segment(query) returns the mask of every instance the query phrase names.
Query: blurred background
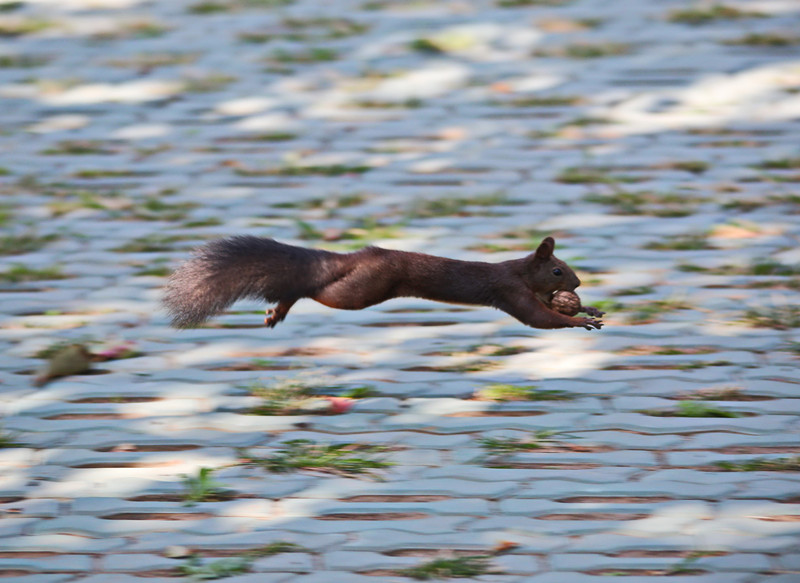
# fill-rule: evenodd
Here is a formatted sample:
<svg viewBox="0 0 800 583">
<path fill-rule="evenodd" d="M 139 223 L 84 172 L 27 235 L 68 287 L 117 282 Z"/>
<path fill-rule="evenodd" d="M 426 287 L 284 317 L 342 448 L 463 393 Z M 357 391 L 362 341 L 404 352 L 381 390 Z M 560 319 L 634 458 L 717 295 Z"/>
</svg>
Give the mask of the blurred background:
<svg viewBox="0 0 800 583">
<path fill-rule="evenodd" d="M 0 453 L 1 573 L 21 581 L 118 581 L 254 571 L 261 581 L 358 581 L 417 576 L 401 570 L 443 558 L 487 581 L 591 581 L 602 575 L 695 575 L 697 581 L 798 582 L 798 347 L 800 343 L 800 5 L 799 1 L 587 0 L 397 1 L 384 0 L 0 0 Z M 245 301 L 196 330 L 171 330 L 158 302 L 168 273 L 203 242 L 235 233 L 344 252 L 373 245 L 491 263 L 521 257 L 553 234 L 557 255 L 579 271 L 582 302 L 608 311 L 604 330 L 533 331 L 498 310 L 400 299 L 356 313 L 301 301 L 274 331 L 262 327 L 264 305 Z M 274 475 L 275 463 L 308 455 L 284 444 L 291 438 L 382 447 L 381 482 L 352 479 L 352 466 Z M 252 555 L 253 547 L 278 542 L 303 544 L 302 552 Z"/>
</svg>

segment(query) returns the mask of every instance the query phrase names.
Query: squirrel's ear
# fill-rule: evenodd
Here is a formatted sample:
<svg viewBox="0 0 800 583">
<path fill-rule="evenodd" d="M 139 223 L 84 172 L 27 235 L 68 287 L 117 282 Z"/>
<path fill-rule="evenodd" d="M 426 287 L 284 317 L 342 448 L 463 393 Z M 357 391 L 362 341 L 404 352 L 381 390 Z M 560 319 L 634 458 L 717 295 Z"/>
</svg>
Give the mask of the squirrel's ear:
<svg viewBox="0 0 800 583">
<path fill-rule="evenodd" d="M 548 261 L 552 257 L 554 249 L 555 243 L 554 239 L 549 236 L 543 239 L 543 240 L 535 252 L 534 256 L 535 260 L 540 261 Z"/>
</svg>

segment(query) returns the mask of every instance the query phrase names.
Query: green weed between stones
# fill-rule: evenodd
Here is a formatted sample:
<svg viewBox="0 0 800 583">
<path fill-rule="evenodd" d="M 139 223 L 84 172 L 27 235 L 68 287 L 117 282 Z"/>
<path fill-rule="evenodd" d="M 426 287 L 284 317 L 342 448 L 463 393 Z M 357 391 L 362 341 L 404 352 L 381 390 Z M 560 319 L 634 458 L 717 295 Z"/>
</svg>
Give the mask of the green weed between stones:
<svg viewBox="0 0 800 583">
<path fill-rule="evenodd" d="M 303 403 L 317 396 L 324 394 L 336 394 L 341 397 L 356 399 L 371 397 L 378 394 L 373 387 L 366 385 L 350 387 L 343 387 L 339 385 L 321 385 L 312 387 L 309 383 L 299 380 L 286 379 L 270 385 L 255 384 L 248 387 L 250 394 L 262 399 L 262 403 L 248 411 L 250 414 L 261 415 L 288 415 L 295 414 Z M 268 365 L 268 361 L 262 359 L 259 364 Z"/>
<path fill-rule="evenodd" d="M 232 12 L 249 9 L 268 9 L 291 5 L 295 0 L 228 0 L 224 2 L 208 0 L 195 3 L 191 5 L 187 8 L 187 12 L 198 15 L 206 15 L 210 14 Z"/>
<path fill-rule="evenodd" d="M 534 386 L 521 386 L 506 384 L 491 384 L 475 392 L 475 397 L 482 400 L 501 401 L 563 401 L 575 399 L 574 396 L 560 390 L 546 390 L 540 389 Z"/>
<path fill-rule="evenodd" d="M 217 141 L 226 142 L 279 142 L 295 140 L 299 137 L 298 134 L 286 132 L 269 132 L 226 138 L 221 138 Z"/>
<path fill-rule="evenodd" d="M 786 305 L 782 306 L 759 308 L 753 308 L 746 311 L 744 315 L 744 319 L 745 323 L 753 327 L 762 328 L 770 328 L 780 330 L 800 327 L 800 306 L 794 305 Z"/>
<path fill-rule="evenodd" d="M 339 57 L 338 52 L 333 49 L 321 47 L 313 47 L 302 51 L 291 52 L 284 50 L 275 50 L 265 61 L 269 63 L 288 64 L 309 64 L 336 61 Z"/>
<path fill-rule="evenodd" d="M 664 165 L 664 168 L 672 170 L 679 170 L 696 174 L 701 174 L 707 171 L 711 167 L 707 162 L 695 160 L 690 160 L 688 161 L 681 161 L 671 162 Z"/>
<path fill-rule="evenodd" d="M 298 220 L 296 224 L 300 232 L 298 238 L 306 240 L 324 240 L 330 242 L 342 241 L 369 242 L 381 239 L 398 238 L 402 232 L 399 225 L 384 224 L 371 217 L 356 219 L 350 227 L 340 230 L 332 230 L 320 231 L 307 222 Z M 356 248 L 364 247 L 360 243 Z"/>
<path fill-rule="evenodd" d="M 413 219 L 453 216 L 461 216 L 461 217 L 478 215 L 483 216 L 490 216 L 486 211 L 471 210 L 470 207 L 512 206 L 523 205 L 523 201 L 509 198 L 507 194 L 502 192 L 496 192 L 487 194 L 470 197 L 453 197 L 430 199 L 417 199 L 411 203 L 405 212 L 406 217 Z"/>
<path fill-rule="evenodd" d="M 36 18 L 21 18 L 23 19 L 7 20 L 0 23 L 0 37 L 18 37 L 43 31 L 54 26 L 54 22 Z"/>
<path fill-rule="evenodd" d="M 359 386 L 350 388 L 340 392 L 338 396 L 353 399 L 361 399 L 379 396 L 379 394 L 373 387 L 364 385 L 366 386 Z"/>
<path fill-rule="evenodd" d="M 518 438 L 495 438 L 485 437 L 478 439 L 478 443 L 486 452 L 486 459 L 487 463 L 493 463 L 497 461 L 497 456 L 504 456 L 516 452 L 533 450 L 552 445 L 557 441 L 551 438 L 560 432 L 547 430 L 540 430 L 528 434 L 526 437 Z"/>
<path fill-rule="evenodd" d="M 744 394 L 742 387 L 730 386 L 732 387 L 714 387 L 701 389 L 691 393 L 685 393 L 680 396 L 683 401 L 695 400 L 693 401 L 739 401 L 768 399 L 768 397 L 761 397 L 753 395 Z"/>
<path fill-rule="evenodd" d="M 191 64 L 195 62 L 200 55 L 197 53 L 161 52 L 149 52 L 133 55 L 129 57 L 110 59 L 106 64 L 116 67 L 125 68 L 144 69 L 148 70 L 160 67 L 164 67 Z"/>
<path fill-rule="evenodd" d="M 764 458 L 757 458 L 750 460 L 737 462 L 727 461 L 717 461 L 714 465 L 725 471 L 745 472 L 754 471 L 800 471 L 800 456 L 793 456 L 789 457 L 772 459 Z"/>
<path fill-rule="evenodd" d="M 176 568 L 180 575 L 200 580 L 218 579 L 246 573 L 251 571 L 252 560 L 244 557 L 232 557 L 220 559 L 204 563 L 200 557 L 196 556 L 192 556 L 183 564 Z"/>
<path fill-rule="evenodd" d="M 16 436 L 6 431 L 0 427 L 0 449 L 9 448 L 24 447 L 23 445 L 16 441 Z"/>
<path fill-rule="evenodd" d="M 565 184 L 606 184 L 629 183 L 641 182 L 648 179 L 648 176 L 614 174 L 610 174 L 612 168 L 606 167 L 599 167 L 583 166 L 581 167 L 568 167 L 561 171 L 555 180 Z"/>
<path fill-rule="evenodd" d="M 3 2 L 0 6 L 0 13 L 5 13 L 12 12 L 18 10 L 24 6 L 27 2 L 10 0 Z"/>
<path fill-rule="evenodd" d="M 659 241 L 654 241 L 646 244 L 644 248 L 650 250 L 676 250 L 680 251 L 689 250 L 704 250 L 715 249 L 715 246 L 711 245 L 708 240 L 708 235 L 704 233 L 691 233 L 672 237 Z"/>
<path fill-rule="evenodd" d="M 222 90 L 230 84 L 236 81 L 236 77 L 220 73 L 212 73 L 202 76 L 194 76 L 183 79 L 183 91 L 191 93 L 210 93 Z"/>
<path fill-rule="evenodd" d="M 284 541 L 277 541 L 266 546 L 248 551 L 237 556 L 204 562 L 200 556 L 194 554 L 188 558 L 185 563 L 176 568 L 181 575 L 200 580 L 217 579 L 250 572 L 252 568 L 252 563 L 257 559 L 284 553 L 297 552 L 309 552 L 307 548 L 297 544 Z"/>
<path fill-rule="evenodd" d="M 91 35 L 91 39 L 98 42 L 105 42 L 125 39 L 130 38 L 136 39 L 155 38 L 162 36 L 171 30 L 169 27 L 159 22 L 147 19 L 124 22 L 121 26 L 114 30 L 101 32 Z"/>
<path fill-rule="evenodd" d="M 610 42 L 600 42 L 596 43 L 583 42 L 579 43 L 575 43 L 552 49 L 541 49 L 534 51 L 533 57 L 558 57 L 576 59 L 592 59 L 629 54 L 632 50 L 632 46 L 626 43 Z"/>
<path fill-rule="evenodd" d="M 75 178 L 88 179 L 111 178 L 120 178 L 140 176 L 144 176 L 146 174 L 132 170 L 124 169 L 114 170 L 116 169 L 85 169 L 74 172 L 73 175 Z"/>
<path fill-rule="evenodd" d="M 759 169 L 772 170 L 787 170 L 800 169 L 800 157 L 793 158 L 788 158 L 768 159 L 752 167 Z"/>
<path fill-rule="evenodd" d="M 583 100 L 580 96 L 552 95 L 550 96 L 538 96 L 522 97 L 504 101 L 496 101 L 492 102 L 493 105 L 518 107 L 522 108 L 531 107 L 561 107 L 579 105 Z"/>
<path fill-rule="evenodd" d="M 423 101 L 417 98 L 410 98 L 400 101 L 374 100 L 358 100 L 351 103 L 350 106 L 354 108 L 367 109 L 415 109 L 423 106 Z"/>
<path fill-rule="evenodd" d="M 224 223 L 219 219 L 214 217 L 210 217 L 210 218 L 184 222 L 181 226 L 184 228 L 196 228 L 214 226 L 218 226 Z"/>
<path fill-rule="evenodd" d="M 246 465 L 256 465 L 274 473 L 287 473 L 299 470 L 310 470 L 331 473 L 347 477 L 361 476 L 363 475 L 375 477 L 374 470 L 387 468 L 394 464 L 378 456 L 387 452 L 388 448 L 381 446 L 348 443 L 342 444 L 319 444 L 311 440 L 298 439 L 282 442 L 283 447 L 274 454 L 263 458 L 252 456 L 245 450 L 240 450 L 240 456 Z"/>
<path fill-rule="evenodd" d="M 490 555 L 471 555 L 462 557 L 444 558 L 438 558 L 411 568 L 396 571 L 397 575 L 405 576 L 420 580 L 455 578 L 470 578 L 480 576 L 490 571 Z"/>
<path fill-rule="evenodd" d="M 0 256 L 5 255 L 15 255 L 27 253 L 39 250 L 48 244 L 58 239 L 58 236 L 53 234 L 41 236 L 31 233 L 17 235 L 8 235 L 0 237 Z"/>
<path fill-rule="evenodd" d="M 693 25 L 704 25 L 719 20 L 735 20 L 749 18 L 756 18 L 765 17 L 765 14 L 757 12 L 744 10 L 731 6 L 720 4 L 712 4 L 705 6 L 699 6 L 680 10 L 676 10 L 670 13 L 667 18 L 670 22 Z"/>
<path fill-rule="evenodd" d="M 690 215 L 693 211 L 699 199 L 683 193 L 644 191 L 626 191 L 620 190 L 611 194 L 589 194 L 583 198 L 587 202 L 610 206 L 616 214 L 631 215 L 643 215 L 669 218 L 674 217 L 682 217 Z"/>
<path fill-rule="evenodd" d="M 133 218 L 141 220 L 176 221 L 185 219 L 189 211 L 197 206 L 195 203 L 188 202 L 176 203 L 168 203 L 156 197 L 150 197 L 141 203 L 133 205 L 131 214 Z"/>
<path fill-rule="evenodd" d="M 197 237 L 186 235 L 182 236 L 176 235 L 169 236 L 161 235 L 151 235 L 136 239 L 111 250 L 118 252 L 136 253 L 149 252 L 159 252 L 172 251 L 174 248 L 174 243 L 182 241 L 193 240 Z"/>
<path fill-rule="evenodd" d="M 677 268 L 682 271 L 704 273 L 715 275 L 730 276 L 734 275 L 753 276 L 796 276 L 800 275 L 800 266 L 788 265 L 772 260 L 755 261 L 748 265 L 725 265 L 713 268 L 708 268 L 691 264 L 682 264 Z"/>
<path fill-rule="evenodd" d="M 292 17 L 282 19 L 280 24 L 282 28 L 277 28 L 268 32 L 246 32 L 238 35 L 239 41 L 259 44 L 278 39 L 283 39 L 298 42 L 304 42 L 347 38 L 367 32 L 371 27 L 367 24 L 343 18 L 335 18 L 321 17 L 304 19 Z"/>
<path fill-rule="evenodd" d="M 273 204 L 272 208 L 289 209 L 306 209 L 310 210 L 317 209 L 328 209 L 332 210 L 357 206 L 366 201 L 368 197 L 362 193 L 354 193 L 345 195 L 322 198 L 316 198 L 299 201 L 287 201 Z"/>
<path fill-rule="evenodd" d="M 657 321 L 660 315 L 679 310 L 692 309 L 691 305 L 679 299 L 662 299 L 638 303 L 630 307 L 631 311 L 629 318 L 630 324 L 645 324 Z"/>
<path fill-rule="evenodd" d="M 270 385 L 253 384 L 248 389 L 250 394 L 262 399 L 262 403 L 250 409 L 248 413 L 256 415 L 289 415 L 296 411 L 300 403 L 310 398 L 314 395 L 312 387 L 302 381 L 286 379 Z"/>
<path fill-rule="evenodd" d="M 704 403 L 696 401 L 680 401 L 675 409 L 659 410 L 643 410 L 638 412 L 651 416 L 670 417 L 723 418 L 737 418 L 747 416 L 742 413 L 731 411 L 708 405 Z"/>
<path fill-rule="evenodd" d="M 646 286 L 639 286 L 621 289 L 613 293 L 614 296 L 646 295 L 654 293 L 656 291 L 654 287 L 645 285 Z M 623 307 L 620 303 L 617 309 Z"/>
<path fill-rule="evenodd" d="M 135 276 L 144 276 L 165 277 L 169 275 L 172 271 L 169 267 L 165 266 L 154 266 L 156 267 L 145 268 L 135 272 Z"/>
<path fill-rule="evenodd" d="M 183 497 L 185 506 L 194 506 L 197 502 L 216 501 L 227 498 L 225 489 L 223 485 L 213 479 L 214 469 L 206 467 L 201 467 L 195 476 L 183 475 L 183 480 L 184 492 Z"/>
<path fill-rule="evenodd" d="M 275 168 L 259 169 L 236 168 L 234 173 L 244 176 L 341 176 L 356 174 L 363 174 L 373 169 L 373 167 L 365 165 L 355 165 L 334 164 L 330 165 L 292 165 Z"/>
<path fill-rule="evenodd" d="M 115 150 L 110 144 L 97 140 L 64 140 L 52 147 L 46 149 L 41 152 L 44 155 L 107 155 L 114 154 Z"/>
<path fill-rule="evenodd" d="M 43 56 L 23 55 L 0 55 L 0 69 L 7 69 L 36 68 L 46 65 L 51 59 Z"/>
<path fill-rule="evenodd" d="M 800 44 L 800 36 L 795 36 L 774 32 L 769 33 L 751 33 L 741 37 L 724 41 L 725 45 L 740 46 L 769 47 L 788 47 Z"/>
<path fill-rule="evenodd" d="M 496 6 L 504 8 L 510 8 L 530 6 L 547 6 L 551 7 L 558 6 L 562 6 L 572 2 L 575 0 L 496 0 Z"/>
<path fill-rule="evenodd" d="M 14 264 L 8 269 L 0 274 L 0 282 L 16 283 L 25 282 L 49 280 L 58 280 L 72 277 L 61 272 L 61 268 L 57 266 L 36 269 L 20 264 Z"/>
</svg>

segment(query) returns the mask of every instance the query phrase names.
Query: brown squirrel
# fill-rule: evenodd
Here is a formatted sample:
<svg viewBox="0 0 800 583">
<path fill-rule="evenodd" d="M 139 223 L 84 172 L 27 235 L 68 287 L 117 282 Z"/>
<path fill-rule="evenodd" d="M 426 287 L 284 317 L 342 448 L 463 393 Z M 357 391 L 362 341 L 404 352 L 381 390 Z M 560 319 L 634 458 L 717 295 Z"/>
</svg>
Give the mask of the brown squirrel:
<svg viewBox="0 0 800 583">
<path fill-rule="evenodd" d="M 332 308 L 358 310 L 398 297 L 415 297 L 450 303 L 492 306 L 506 312 L 528 326 L 539 328 L 583 327 L 589 330 L 601 328 L 603 312 L 595 308 L 581 306 L 581 310 L 593 317 L 572 317 L 551 309 L 550 301 L 556 291 L 574 291 L 581 283 L 572 269 L 553 255 L 555 239 L 546 236 L 535 252 L 523 258 L 496 263 L 457 260 L 424 254 L 370 247 L 346 254 L 287 245 L 268 238 L 249 236 L 236 236 L 214 241 L 197 250 L 194 257 L 179 267 L 170 277 L 163 300 L 175 327 L 191 327 L 199 324 L 243 298 L 261 299 L 278 305 L 267 311 L 266 325 L 271 328 L 284 319 L 295 302 L 302 298 L 310 298 Z"/>
</svg>

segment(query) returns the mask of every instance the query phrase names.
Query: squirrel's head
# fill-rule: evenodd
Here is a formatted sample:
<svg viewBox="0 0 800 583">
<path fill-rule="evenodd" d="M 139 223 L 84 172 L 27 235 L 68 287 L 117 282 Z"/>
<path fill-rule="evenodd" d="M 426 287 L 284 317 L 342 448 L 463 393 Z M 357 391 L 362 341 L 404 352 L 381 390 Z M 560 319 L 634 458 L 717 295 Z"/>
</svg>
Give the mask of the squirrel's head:
<svg viewBox="0 0 800 583">
<path fill-rule="evenodd" d="M 572 269 L 564 262 L 560 260 L 553 255 L 555 240 L 549 236 L 544 238 L 537 249 L 525 259 L 526 265 L 525 272 L 526 280 L 531 290 L 548 306 L 555 291 L 574 291 L 580 284 L 580 280 Z"/>
</svg>

